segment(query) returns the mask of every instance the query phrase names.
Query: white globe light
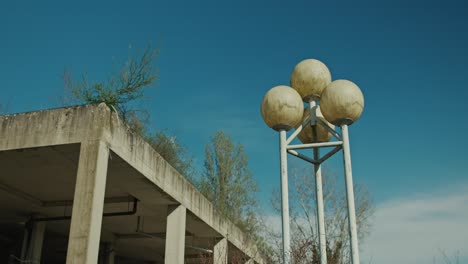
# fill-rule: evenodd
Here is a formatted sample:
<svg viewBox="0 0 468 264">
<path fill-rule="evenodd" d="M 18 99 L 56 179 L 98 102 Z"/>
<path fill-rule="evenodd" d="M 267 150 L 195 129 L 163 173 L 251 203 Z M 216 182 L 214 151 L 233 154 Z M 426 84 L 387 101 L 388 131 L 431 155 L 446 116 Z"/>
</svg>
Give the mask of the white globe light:
<svg viewBox="0 0 468 264">
<path fill-rule="evenodd" d="M 332 134 L 324 127 L 321 125 L 317 123 L 316 127 L 317 131 L 317 138 L 318 139 L 314 140 L 314 132 L 310 124 L 307 124 L 301 131 L 298 135 L 299 140 L 304 144 L 322 142 L 327 142 L 332 138 Z M 320 110 L 320 107 L 317 107 L 316 114 L 318 118 L 326 123 L 332 128 L 334 129 L 335 126 L 326 121 L 322 114 Z M 302 122 L 308 117 L 310 113 L 310 109 L 305 107 Z M 295 127 L 297 127 L 302 123 L 300 123 Z"/>
<path fill-rule="evenodd" d="M 297 124 L 302 118 L 304 106 L 300 96 L 293 88 L 286 86 L 276 86 L 268 91 L 264 96 L 261 107 L 261 113 L 264 120 L 267 125 L 275 130 L 289 130 Z"/>
<path fill-rule="evenodd" d="M 329 84 L 323 92 L 321 100 L 321 110 L 326 120 L 335 125 L 350 125 L 359 119 L 364 109 L 364 98 L 362 93 L 358 86 L 352 82 L 347 80 L 336 80 Z"/>
<path fill-rule="evenodd" d="M 290 80 L 291 87 L 298 91 L 304 101 L 307 102 L 310 100 L 319 100 L 323 91 L 326 87 L 331 81 L 331 74 L 329 70 L 325 64 L 318 60 L 314 59 L 308 59 L 302 61 L 296 65 L 291 75 L 291 82 Z"/>
</svg>

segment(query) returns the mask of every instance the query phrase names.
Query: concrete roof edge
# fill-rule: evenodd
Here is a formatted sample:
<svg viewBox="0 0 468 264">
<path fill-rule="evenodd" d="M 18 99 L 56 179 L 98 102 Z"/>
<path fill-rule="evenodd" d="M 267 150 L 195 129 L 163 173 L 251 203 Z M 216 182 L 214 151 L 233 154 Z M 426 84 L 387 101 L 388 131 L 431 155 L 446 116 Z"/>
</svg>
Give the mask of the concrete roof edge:
<svg viewBox="0 0 468 264">
<path fill-rule="evenodd" d="M 115 113 L 111 113 L 110 123 L 108 123 L 108 133 L 104 132 L 104 139 L 109 143 L 112 150 L 151 181 L 181 204 L 223 236 L 227 238 L 232 244 L 260 263 L 264 262 L 257 249 L 254 242 L 250 238 L 228 219 L 220 215 L 209 200 L 182 175 L 166 161 L 145 140 L 138 135 L 130 131 L 128 127 L 121 121 Z"/>
</svg>

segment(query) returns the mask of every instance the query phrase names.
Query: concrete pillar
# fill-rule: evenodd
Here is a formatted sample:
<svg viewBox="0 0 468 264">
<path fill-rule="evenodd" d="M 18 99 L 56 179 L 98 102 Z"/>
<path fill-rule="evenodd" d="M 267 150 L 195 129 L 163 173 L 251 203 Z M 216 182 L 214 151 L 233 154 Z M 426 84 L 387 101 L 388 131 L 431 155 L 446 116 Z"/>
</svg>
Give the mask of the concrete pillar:
<svg viewBox="0 0 468 264">
<path fill-rule="evenodd" d="M 34 222 L 32 225 L 32 229 L 27 252 L 26 260 L 32 263 L 41 263 L 41 258 L 42 248 L 44 237 L 45 232 L 46 222 Z"/>
<path fill-rule="evenodd" d="M 168 209 L 167 223 L 166 228 L 165 260 L 165 264 L 184 264 L 185 246 L 186 220 L 186 208 L 180 204 L 179 206 Z"/>
<path fill-rule="evenodd" d="M 114 264 L 115 258 L 115 253 L 114 244 L 112 243 L 107 243 L 105 247 L 105 259 L 104 264 Z"/>
<path fill-rule="evenodd" d="M 100 141 L 81 142 L 79 161 L 75 189 L 69 238 L 67 256 L 67 264 L 76 264 L 97 263 L 98 259 L 103 209 L 108 162 L 109 149 L 104 142 Z"/>
<path fill-rule="evenodd" d="M 215 244 L 214 248 L 213 257 L 213 264 L 227 264 L 228 262 L 228 242 L 227 238 L 223 238 Z"/>
<path fill-rule="evenodd" d="M 28 228 L 25 227 L 23 233 L 24 231 L 23 235 L 22 248 L 21 247 L 20 259 L 24 260 L 25 259 L 26 259 L 27 254 L 27 250 L 29 242 L 29 232 Z"/>
</svg>

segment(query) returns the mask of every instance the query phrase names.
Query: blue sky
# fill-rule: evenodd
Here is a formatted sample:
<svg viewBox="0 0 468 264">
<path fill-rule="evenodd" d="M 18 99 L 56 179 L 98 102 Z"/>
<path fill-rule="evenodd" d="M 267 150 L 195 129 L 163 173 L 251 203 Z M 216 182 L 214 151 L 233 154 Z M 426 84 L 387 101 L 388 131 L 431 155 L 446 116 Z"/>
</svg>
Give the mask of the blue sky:
<svg viewBox="0 0 468 264">
<path fill-rule="evenodd" d="M 277 134 L 263 123 L 259 110 L 263 95 L 273 86 L 289 83 L 290 73 L 296 64 L 306 58 L 320 59 L 330 67 L 333 79 L 351 79 L 360 86 L 365 96 L 366 106 L 363 116 L 350 130 L 355 182 L 366 185 L 378 207 L 405 198 L 451 191 L 456 186 L 468 186 L 467 141 L 465 136 L 468 126 L 466 121 L 468 88 L 468 9 L 464 1 L 364 1 L 319 3 L 312 1 L 118 1 L 101 2 L 77 1 L 72 3 L 41 1 L 7 1 L 0 7 L 0 76 L 2 81 L 0 103 L 7 106 L 9 112 L 21 112 L 57 106 L 57 97 L 62 95 L 63 86 L 60 76 L 65 67 L 77 75 L 87 71 L 91 79 L 101 80 L 135 48 L 143 48 L 150 42 L 161 51 L 156 63 L 160 76 L 157 87 L 148 91 L 150 98 L 141 104 L 150 110 L 155 128 L 166 129 L 177 136 L 195 158 L 198 165 L 202 165 L 204 146 L 215 131 L 222 129 L 229 133 L 235 141 L 243 143 L 250 158 L 250 165 L 261 188 L 258 198 L 264 207 L 268 206 L 271 191 L 279 185 Z M 330 161 L 329 166 L 338 176 L 342 173 L 340 155 Z M 299 161 L 291 161 L 293 166 L 303 166 Z"/>
</svg>

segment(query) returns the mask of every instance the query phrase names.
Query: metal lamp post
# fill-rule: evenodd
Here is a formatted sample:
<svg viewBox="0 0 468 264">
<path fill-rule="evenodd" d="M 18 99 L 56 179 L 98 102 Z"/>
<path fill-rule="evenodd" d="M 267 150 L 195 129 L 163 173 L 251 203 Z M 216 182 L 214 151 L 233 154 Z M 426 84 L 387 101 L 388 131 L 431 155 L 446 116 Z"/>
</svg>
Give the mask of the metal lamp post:
<svg viewBox="0 0 468 264">
<path fill-rule="evenodd" d="M 282 215 L 283 253 L 283 263 L 289 263 L 290 241 L 289 212 L 288 189 L 287 154 L 287 145 L 286 132 L 297 125 L 301 121 L 304 107 L 301 97 L 296 91 L 287 86 L 276 86 L 267 92 L 263 99 L 261 110 L 263 118 L 267 125 L 279 132 L 280 140 L 280 157 L 281 179 L 281 195 L 282 205 L 281 203 Z"/>
<path fill-rule="evenodd" d="M 349 141 L 348 126 L 355 122 L 360 116 L 364 108 L 364 99 L 359 87 L 350 81 L 344 80 L 331 81 L 331 75 L 326 65 L 316 59 L 309 59 L 301 62 L 295 67 L 291 75 L 291 87 L 285 86 L 277 86 L 268 91 L 264 97 L 261 108 L 261 113 L 266 125 L 279 132 L 280 138 L 280 157 L 282 216 L 283 264 L 290 264 L 290 240 L 287 161 L 287 153 L 297 157 L 313 164 L 314 168 L 316 191 L 318 234 L 321 264 L 327 264 L 325 222 L 322 185 L 321 164 L 326 160 L 342 149 L 344 162 L 346 191 L 349 225 L 350 245 L 352 264 L 359 264 L 359 255 L 356 222 Z M 298 149 L 313 149 L 313 158 L 296 151 Z M 335 147 L 324 155 L 320 156 L 319 148 Z M 297 137 L 303 144 L 290 144 Z M 294 132 L 287 138 L 287 131 L 295 128 Z M 341 135 L 335 129 L 335 125 L 341 127 Z M 304 102 L 309 105 L 304 110 Z M 333 135 L 337 140 L 330 141 Z"/>
</svg>

